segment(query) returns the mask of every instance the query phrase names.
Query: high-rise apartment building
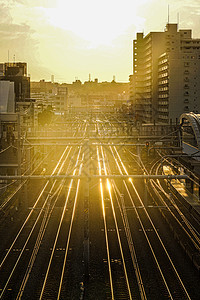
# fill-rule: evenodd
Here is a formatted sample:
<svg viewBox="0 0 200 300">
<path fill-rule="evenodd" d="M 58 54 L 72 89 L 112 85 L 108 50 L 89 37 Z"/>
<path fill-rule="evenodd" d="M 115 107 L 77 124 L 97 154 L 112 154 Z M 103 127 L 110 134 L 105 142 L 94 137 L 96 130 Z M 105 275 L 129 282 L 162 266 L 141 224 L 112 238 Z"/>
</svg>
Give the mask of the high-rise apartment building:
<svg viewBox="0 0 200 300">
<path fill-rule="evenodd" d="M 200 88 L 198 83 L 200 78 L 200 39 L 193 39 L 191 30 L 178 30 L 177 24 L 167 24 L 164 32 L 150 32 L 145 38 L 142 33 L 138 33 L 136 39 L 133 44 L 133 74 L 130 78 L 130 98 L 133 102 L 136 120 L 147 123 L 156 122 L 168 124 L 176 122 L 182 113 L 192 111 L 196 113 L 200 111 L 200 104 L 197 100 L 200 96 Z"/>
</svg>

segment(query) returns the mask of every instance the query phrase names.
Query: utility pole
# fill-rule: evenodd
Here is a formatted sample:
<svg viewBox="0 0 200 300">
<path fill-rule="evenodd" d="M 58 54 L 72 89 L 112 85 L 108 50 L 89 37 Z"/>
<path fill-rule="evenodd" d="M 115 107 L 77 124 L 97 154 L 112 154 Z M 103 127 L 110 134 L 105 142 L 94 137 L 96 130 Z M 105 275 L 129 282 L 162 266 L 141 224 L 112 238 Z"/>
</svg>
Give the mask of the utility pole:
<svg viewBox="0 0 200 300">
<path fill-rule="evenodd" d="M 21 134 L 20 119 L 20 113 L 18 113 L 17 118 L 17 123 L 18 137 L 17 146 L 18 156 L 17 154 L 18 160 L 18 175 L 21 175 Z"/>
<path fill-rule="evenodd" d="M 84 155 L 85 159 L 84 158 L 85 163 L 84 168 L 85 176 L 84 189 L 83 193 L 84 191 L 84 242 L 83 240 L 84 248 L 84 277 L 86 284 L 89 279 L 89 244 L 90 246 L 89 237 L 89 192 L 90 168 L 89 164 L 90 158 L 90 152 L 89 139 L 87 139 L 85 143 L 84 151 Z"/>
</svg>

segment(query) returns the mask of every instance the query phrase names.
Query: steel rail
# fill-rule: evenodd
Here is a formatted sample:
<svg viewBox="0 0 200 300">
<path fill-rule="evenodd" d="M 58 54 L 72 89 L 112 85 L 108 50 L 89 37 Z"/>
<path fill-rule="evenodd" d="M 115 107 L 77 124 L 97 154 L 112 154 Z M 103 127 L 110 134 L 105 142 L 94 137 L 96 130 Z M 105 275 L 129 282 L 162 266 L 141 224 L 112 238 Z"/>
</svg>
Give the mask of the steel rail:
<svg viewBox="0 0 200 300">
<path fill-rule="evenodd" d="M 183 169 L 186 169 L 186 166 L 184 165 L 180 162 L 176 160 L 177 156 L 178 155 L 164 155 L 164 156 L 158 151 L 156 151 L 160 157 L 161 162 L 163 163 L 165 161 L 170 165 L 174 166 L 174 164 L 173 160 L 174 160 L 176 164 L 175 167 L 177 167 L 177 165 L 183 167 Z M 195 183 L 195 184 L 199 185 L 199 177 L 190 170 L 187 169 L 188 172 L 189 173 L 191 177 L 189 177 L 189 175 L 188 174 L 188 179 L 189 179 Z M 192 176 L 195 178 L 191 178 Z M 188 155 L 185 156 L 188 157 Z M 170 158 L 171 160 L 171 161 L 169 160 Z"/>
<path fill-rule="evenodd" d="M 200 234 L 196 231 L 188 220 L 184 215 L 176 204 L 164 190 L 160 183 L 161 182 L 157 180 L 158 182 L 158 187 L 154 181 L 149 181 L 153 183 L 154 183 L 154 188 L 156 188 L 156 187 L 163 192 L 166 197 L 167 197 L 171 204 L 175 208 L 181 219 L 181 221 L 177 218 L 170 207 L 159 193 L 157 195 L 161 197 L 159 197 L 162 203 L 167 207 L 171 214 L 183 230 L 190 239 L 194 245 L 197 250 L 200 251 Z M 157 173 L 160 166 L 158 166 L 156 171 Z M 185 224 L 186 228 L 182 225 Z M 187 228 L 189 231 L 189 232 L 185 229 Z M 193 234 L 193 238 L 192 236 Z M 196 242 L 195 240 L 196 238 Z"/>
<path fill-rule="evenodd" d="M 170 180 L 175 179 L 189 179 L 189 175 L 157 175 L 147 174 L 143 175 L 137 174 L 139 175 L 134 174 L 130 174 L 110 175 L 93 175 L 89 174 L 85 175 L 76 175 L 63 174 L 59 175 L 9 175 L 0 175 L 0 180 L 16 180 L 29 179 L 33 180 L 42 179 L 57 179 L 55 180 L 62 179 L 77 179 L 92 178 L 101 179 L 99 178 L 118 179 L 127 179 L 131 178 L 136 179 L 166 179 Z"/>
<path fill-rule="evenodd" d="M 41 290 L 39 299 L 41 300 L 43 296 L 45 289 L 46 284 L 48 279 L 48 274 L 49 276 L 50 269 L 53 259 L 53 258 L 55 251 L 57 242 L 60 232 L 62 224 L 66 210 L 66 209 L 71 192 L 73 183 L 73 179 L 71 179 L 70 184 L 65 202 L 62 213 L 59 224 L 56 235 L 54 242 L 54 245 L 53 245 L 51 254 L 47 269 L 43 283 L 42 288 Z M 75 175 L 79 159 L 81 149 L 80 147 L 78 154 L 76 162 L 74 172 L 73 172 Z"/>
<path fill-rule="evenodd" d="M 48 194 L 46 199 L 43 204 L 42 208 L 41 208 L 37 217 L 33 225 L 23 246 L 11 272 L 4 286 L 1 291 L 0 298 L 1 300 L 3 296 L 10 281 L 19 262 L 23 254 L 35 228 L 39 220 L 43 210 L 45 207 L 49 199 L 50 195 L 51 194 Z M 12 243 L 0 265 L 0 269 L 1 269 L 6 259 L 10 253 L 15 243 L 19 237 L 26 224 L 30 218 L 34 210 L 34 209 L 41 198 L 46 188 L 49 183 L 49 180 L 45 185 L 37 199 L 34 205 L 22 226 L 19 231 L 17 235 Z M 67 146 L 53 171 L 53 173 L 55 172 L 63 157 L 68 148 Z M 56 182 L 54 182 L 53 185 L 54 186 Z M 61 165 L 60 169 L 62 167 Z"/>
<path fill-rule="evenodd" d="M 91 146 L 123 146 L 121 147 L 132 146 L 130 147 L 135 146 L 146 147 L 146 144 L 142 143 L 101 143 L 99 142 L 97 143 L 93 142 L 95 143 L 90 143 Z M 56 143 L 46 143 L 44 144 L 40 143 L 36 143 L 30 145 L 34 146 L 66 146 L 82 146 L 85 144 L 83 143 L 60 143 L 54 142 Z M 29 146 L 30 144 L 29 142 L 28 144 L 24 144 L 25 146 Z M 173 147 L 168 147 L 170 149 Z M 166 147 L 164 148 L 165 150 L 166 148 Z M 176 149 L 178 148 L 176 147 L 175 147 Z M 157 147 L 156 149 L 158 149 Z"/>
<path fill-rule="evenodd" d="M 147 299 L 143 282 L 139 266 L 135 249 L 131 233 L 131 228 L 130 230 L 129 222 L 127 214 L 126 206 L 125 205 L 124 198 L 120 192 L 117 186 L 115 181 L 112 178 L 111 183 L 112 181 L 113 190 L 115 195 L 122 219 L 126 235 L 129 248 L 133 265 L 134 268 L 140 294 L 142 300 L 146 300 Z M 109 161 L 108 164 L 109 166 Z M 119 199 L 120 197 L 120 201 Z"/>
<path fill-rule="evenodd" d="M 135 205 L 132 197 L 126 182 L 123 180 L 124 185 L 130 199 L 135 212 L 138 220 L 142 229 L 143 232 L 148 244 L 153 256 L 158 269 L 163 280 L 163 282 L 167 290 L 168 294 L 171 300 L 172 299 L 173 299 L 169 288 L 163 273 L 161 269 L 160 265 L 158 261 L 155 253 L 148 236 L 145 230 L 144 226 L 137 209 Z M 117 165 L 120 172 L 121 174 L 122 172 L 122 170 L 119 164 L 119 163 L 116 158 L 113 151 L 111 150 L 113 154 L 113 156 L 115 160 Z M 142 206 L 144 209 L 144 206 L 142 202 Z"/>
<path fill-rule="evenodd" d="M 172 267 L 182 287 L 184 292 L 188 299 L 191 299 L 188 293 L 176 268 L 165 246 L 154 224 L 149 214 L 146 209 L 140 196 L 135 186 L 132 181 L 131 179 L 130 182 L 141 204 L 142 205 L 146 215 L 150 222 L 154 231 L 156 234 L 161 244 L 164 251 L 167 256 Z M 128 174 L 128 173 L 120 157 L 118 152 L 115 147 L 114 147 L 119 160 L 125 173 Z M 172 298 L 170 299 L 174 299 L 173 298 L 171 294 L 170 289 L 169 291 Z M 152 249 L 153 251 L 153 248 Z M 167 285 L 167 282 L 166 283 Z"/>
<path fill-rule="evenodd" d="M 22 299 L 25 288 L 29 278 L 31 272 L 37 255 L 42 242 L 43 237 L 49 220 L 52 210 L 54 207 L 60 194 L 62 189 L 61 185 L 63 184 L 61 182 L 59 186 L 51 197 L 52 198 L 57 195 L 56 199 L 50 211 L 50 203 L 47 203 L 47 209 L 45 210 L 45 214 L 42 221 L 40 228 L 33 250 L 32 254 L 27 267 L 26 271 L 19 289 L 18 296 L 17 294 L 16 300 Z"/>
<path fill-rule="evenodd" d="M 12 193 L 12 194 L 8 196 L 5 200 L 0 206 L 0 211 L 4 209 L 4 208 L 16 194 L 24 185 L 27 181 L 27 179 L 24 180 L 24 181 L 20 183 Z M 30 175 L 31 177 L 38 168 L 39 168 L 43 161 L 47 158 L 49 154 L 47 154 L 43 160 L 37 165 L 31 173 Z"/>
<path fill-rule="evenodd" d="M 80 183 L 80 178 L 77 183 L 77 185 L 75 197 L 73 208 L 71 220 L 70 225 L 67 241 L 67 243 L 65 249 L 65 255 L 62 270 L 60 281 L 59 290 L 58 289 L 57 300 L 61 299 L 60 298 L 60 297 L 64 275 L 66 264 L 67 258 L 69 247 L 70 240 L 71 236 L 72 228 L 74 220 L 75 212 L 76 209 L 78 196 Z M 81 163 L 79 170 L 79 174 L 81 174 L 83 163 Z M 82 161 L 83 161 L 84 155 L 83 153 L 82 157 Z"/>
<path fill-rule="evenodd" d="M 21 299 L 23 295 L 25 288 L 27 282 L 33 266 L 35 260 L 41 244 L 42 243 L 42 239 L 44 235 L 47 225 L 53 210 L 55 206 L 61 192 L 63 188 L 63 184 L 65 180 L 63 179 L 54 193 L 52 195 L 53 189 L 53 188 L 55 184 L 53 184 L 49 193 L 51 199 L 48 200 L 50 200 L 56 196 L 57 194 L 57 196 L 54 202 L 50 208 L 50 201 L 48 206 L 47 204 L 47 209 L 45 209 L 45 214 L 42 221 L 36 242 L 35 243 L 31 257 L 25 274 L 20 287 L 18 294 L 16 299 Z M 60 167 L 58 172 L 60 172 L 69 156 L 71 149 L 70 149 L 67 154 L 63 162 Z"/>
<path fill-rule="evenodd" d="M 89 136 L 87 137 L 91 140 L 108 140 L 106 139 L 113 140 L 126 140 L 130 139 L 134 140 L 138 140 L 138 138 L 141 140 L 148 140 L 160 141 L 160 139 L 164 136 L 141 136 L 143 135 L 137 136 L 125 136 L 127 135 L 121 136 L 107 136 L 103 134 L 99 137 Z M 28 142 L 32 140 L 39 140 L 37 141 L 44 140 L 62 140 L 60 141 L 67 140 L 83 140 L 83 137 L 67 137 L 49 136 L 45 137 L 45 136 L 43 137 L 27 137 L 26 139 Z M 163 139 L 161 140 L 164 141 L 171 141 L 172 137 L 171 138 Z M 31 145 L 31 142 L 28 144 Z M 85 136 L 86 138 L 86 135 Z"/>
<path fill-rule="evenodd" d="M 132 300 L 132 296 L 130 288 L 129 280 L 126 267 L 125 260 L 123 252 L 122 244 L 120 236 L 118 223 L 117 220 L 114 206 L 113 201 L 113 199 L 111 191 L 111 187 L 108 177 L 107 179 L 107 183 L 109 194 L 109 196 L 111 204 L 115 226 L 117 234 L 118 241 L 121 255 L 123 265 L 124 273 L 126 280 L 127 287 L 129 296 L 129 299 Z M 103 149 L 101 145 L 101 150 L 103 161 L 103 168 L 106 175 L 107 175 L 107 169 L 105 163 L 105 159 Z"/>
<path fill-rule="evenodd" d="M 155 180 L 150 180 L 150 183 L 154 185 L 155 191 L 157 195 L 166 208 L 167 208 L 178 223 L 188 236 L 188 234 L 189 234 L 185 228 L 183 227 L 182 222 L 184 222 L 186 226 L 191 232 L 196 240 L 198 241 L 199 245 L 192 239 L 193 243 L 194 241 L 195 246 L 199 251 L 200 249 L 200 237 L 199 239 L 200 234 L 197 231 L 188 220 L 182 213 L 176 204 L 172 201 L 168 194 L 165 191 L 163 188 L 159 179 L 157 179 L 157 183 L 156 184 Z M 158 189 L 164 193 L 164 194 L 175 208 L 178 212 L 182 220 L 181 222 L 179 221 L 171 209 L 169 205 L 167 205 L 167 204 L 159 192 L 158 193 L 157 192 L 157 188 Z M 155 162 L 155 163 L 151 168 L 150 172 L 152 175 L 153 170 L 156 166 L 158 164 L 156 172 L 156 175 L 158 175 L 158 170 L 162 165 L 163 167 L 163 163 L 159 161 Z M 141 159 L 140 158 L 143 170 L 147 173 L 148 172 L 143 163 Z M 129 151 L 132 156 L 133 154 L 133 153 Z"/>
<path fill-rule="evenodd" d="M 120 192 L 117 186 L 113 179 L 112 181 L 113 189 L 116 197 L 118 206 L 121 214 L 124 227 L 128 243 L 132 261 L 133 263 L 134 268 L 140 294 L 142 300 L 147 300 L 146 294 L 142 278 L 139 266 L 135 249 L 132 237 L 128 219 L 127 213 L 123 197 L 122 197 Z M 121 199 L 121 203 L 120 204 L 119 198 Z"/>
<path fill-rule="evenodd" d="M 107 228 L 106 213 L 104 201 L 104 195 L 102 179 L 100 179 L 100 186 L 101 200 L 103 216 L 104 227 L 106 247 L 108 263 L 109 278 L 110 282 L 110 287 L 112 300 L 114 300 L 114 294 L 113 285 L 112 274 L 111 263 L 109 247 L 108 232 Z M 101 172 L 102 168 L 100 159 L 99 150 L 97 146 L 97 153 L 98 163 L 99 173 L 101 176 Z"/>
</svg>

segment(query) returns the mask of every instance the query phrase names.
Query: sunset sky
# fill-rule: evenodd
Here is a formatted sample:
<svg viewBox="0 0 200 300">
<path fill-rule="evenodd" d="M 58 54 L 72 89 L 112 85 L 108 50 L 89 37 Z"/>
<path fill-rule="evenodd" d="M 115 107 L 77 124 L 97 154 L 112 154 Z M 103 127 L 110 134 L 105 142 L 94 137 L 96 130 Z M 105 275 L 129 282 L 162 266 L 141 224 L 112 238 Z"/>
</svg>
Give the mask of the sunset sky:
<svg viewBox="0 0 200 300">
<path fill-rule="evenodd" d="M 43 79 L 50 80 L 51 74 L 55 74 L 55 80 L 59 82 L 66 82 L 70 83 L 77 78 L 83 81 L 88 80 L 89 72 L 92 79 L 97 78 L 101 81 L 111 81 L 115 75 L 117 81 L 126 82 L 132 72 L 132 41 L 138 32 L 142 31 L 147 34 L 151 31 L 163 31 L 167 21 L 168 3 L 170 14 L 170 22 L 177 23 L 177 16 L 179 12 L 179 28 L 188 28 L 193 30 L 193 37 L 200 37 L 200 4 L 199 0 L 127 0 L 78 0 L 74 1 L 62 0 L 0 0 L 0 43 L 1 47 L 0 56 L 1 63 L 8 61 L 8 49 L 9 51 L 9 60 L 13 61 L 15 55 L 17 61 L 24 61 L 28 63 L 28 69 L 32 80 L 38 80 Z"/>
</svg>

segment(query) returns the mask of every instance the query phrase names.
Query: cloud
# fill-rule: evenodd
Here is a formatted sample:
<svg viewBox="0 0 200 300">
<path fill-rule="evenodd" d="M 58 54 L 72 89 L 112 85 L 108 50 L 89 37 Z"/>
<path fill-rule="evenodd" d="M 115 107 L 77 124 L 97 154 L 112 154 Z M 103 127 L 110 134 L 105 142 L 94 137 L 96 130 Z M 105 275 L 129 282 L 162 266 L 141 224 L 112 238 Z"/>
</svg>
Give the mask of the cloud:
<svg viewBox="0 0 200 300">
<path fill-rule="evenodd" d="M 0 36 L 1 44 L 0 61 L 4 62 L 8 61 L 8 50 L 9 52 L 9 60 L 12 61 L 14 60 L 14 55 L 16 61 L 20 61 L 27 62 L 29 71 L 33 77 L 37 78 L 41 76 L 45 77 L 46 74 L 51 73 L 48 69 L 48 67 L 46 67 L 41 63 L 39 52 L 40 52 L 39 45 L 39 41 L 36 37 L 35 39 L 36 33 L 35 29 L 27 23 L 23 22 L 16 22 L 13 13 L 14 4 L 18 3 L 19 5 L 23 5 L 24 0 L 12 1 L 7 1 L 7 2 L 0 0 L 0 13 L 1 17 L 0 22 Z"/>
<path fill-rule="evenodd" d="M 3 3 L 2 0 L 0 0 L 0 12 L 1 16 L 0 21 L 1 23 L 6 22 L 11 22 L 12 20 L 11 15 L 9 13 L 9 7 L 7 7 L 6 3 L 5 5 L 5 0 Z"/>
<path fill-rule="evenodd" d="M 55 74 L 56 79 L 69 82 L 78 76 L 82 80 L 87 80 L 89 72 L 101 80 L 112 80 L 112 76 L 115 74 L 119 80 L 127 80 L 132 68 L 132 41 L 135 37 L 136 32 L 143 31 L 147 34 L 151 31 L 163 31 L 167 21 L 168 2 L 170 5 L 170 22 L 177 22 L 177 13 L 180 13 L 180 24 L 179 28 L 188 28 L 193 30 L 195 38 L 200 36 L 200 13 L 199 0 L 143 0 L 139 2 L 135 0 L 125 0 L 124 2 L 116 0 L 103 1 L 97 5 L 95 0 L 82 1 L 82 11 L 76 2 L 70 1 L 71 15 L 67 0 L 0 0 L 0 34 L 1 46 L 0 59 L 2 62 L 7 60 L 8 50 L 10 51 L 10 59 L 15 54 L 17 60 L 27 62 L 31 78 L 38 80 L 42 78 L 50 79 L 51 74 Z M 65 24 L 72 18 L 71 27 L 64 28 L 56 26 L 56 22 L 50 24 L 47 12 L 53 16 L 56 11 L 58 13 L 56 21 L 60 20 Z M 80 27 L 84 33 L 90 34 L 86 30 L 88 25 L 91 31 L 91 37 L 95 33 L 96 43 L 80 37 Z M 107 45 L 100 42 L 100 37 L 105 38 L 104 31 L 110 39 L 109 31 L 114 28 L 117 33 Z M 88 9 L 92 9 L 94 13 L 91 19 L 87 20 L 88 24 L 86 24 L 84 11 Z M 97 19 L 100 23 L 99 31 L 98 33 L 96 25 Z M 78 15 L 82 15 L 82 19 L 78 19 Z M 122 17 L 126 16 L 124 23 Z M 75 32 L 75 24 L 78 28 Z M 66 9 L 61 9 L 65 5 Z"/>
<path fill-rule="evenodd" d="M 199 17 L 200 13 L 200 9 L 199 0 L 161 0 L 163 1 L 155 0 L 150 0 L 145 5 L 145 9 L 142 5 L 138 10 L 139 17 L 142 17 L 145 21 L 140 31 L 144 31 L 146 35 L 151 31 L 163 31 L 168 20 L 168 4 L 169 6 L 169 21 L 172 23 L 177 23 L 179 14 L 179 29 L 183 28 L 192 29 L 194 33 L 194 37 L 199 37 L 200 35 Z"/>
<path fill-rule="evenodd" d="M 56 5 L 56 0 L 32 0 L 34 1 L 27 0 L 29 1 L 25 0 L 8 0 L 9 4 L 14 6 L 18 4 L 21 5 L 23 5 L 25 7 L 41 7 L 48 8 L 55 7 Z"/>
<path fill-rule="evenodd" d="M 170 5 L 170 21 L 177 22 L 177 15 L 179 15 L 179 28 L 182 29 L 192 29 L 194 38 L 199 38 L 200 36 L 200 17 L 199 19 L 200 13 L 200 9 L 199 0 L 179 0 L 173 1 L 171 0 Z"/>
</svg>

